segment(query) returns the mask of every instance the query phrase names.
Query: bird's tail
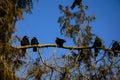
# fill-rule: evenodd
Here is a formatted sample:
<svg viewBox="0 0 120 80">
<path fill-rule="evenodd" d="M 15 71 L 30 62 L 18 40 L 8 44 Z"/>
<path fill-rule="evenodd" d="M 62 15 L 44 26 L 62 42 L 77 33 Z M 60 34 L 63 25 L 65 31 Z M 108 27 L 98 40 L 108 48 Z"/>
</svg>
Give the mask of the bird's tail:
<svg viewBox="0 0 120 80">
<path fill-rule="evenodd" d="M 37 52 L 37 47 L 34 47 L 33 50 L 33 52 Z"/>
<path fill-rule="evenodd" d="M 94 49 L 95 53 L 95 57 L 97 57 L 99 52 L 99 49 L 96 48 Z"/>
</svg>

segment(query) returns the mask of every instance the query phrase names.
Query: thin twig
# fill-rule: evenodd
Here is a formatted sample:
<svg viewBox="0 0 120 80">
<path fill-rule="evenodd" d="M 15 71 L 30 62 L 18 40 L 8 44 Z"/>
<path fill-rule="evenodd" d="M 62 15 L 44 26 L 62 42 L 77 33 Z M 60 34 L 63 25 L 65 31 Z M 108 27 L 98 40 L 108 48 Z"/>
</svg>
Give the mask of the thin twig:
<svg viewBox="0 0 120 80">
<path fill-rule="evenodd" d="M 62 72 L 58 70 L 54 67 L 52 67 L 44 62 L 42 58 L 42 55 L 40 53 L 40 49 L 38 49 L 38 53 L 43 64 L 51 69 L 53 69 L 61 73 L 62 73 Z"/>
</svg>

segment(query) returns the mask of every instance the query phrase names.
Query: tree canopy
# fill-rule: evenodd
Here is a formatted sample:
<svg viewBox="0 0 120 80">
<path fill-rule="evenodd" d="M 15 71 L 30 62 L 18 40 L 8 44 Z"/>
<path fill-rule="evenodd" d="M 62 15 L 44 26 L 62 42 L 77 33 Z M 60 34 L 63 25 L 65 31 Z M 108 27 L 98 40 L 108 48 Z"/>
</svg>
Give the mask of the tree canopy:
<svg viewBox="0 0 120 80">
<path fill-rule="evenodd" d="M 73 4 L 64 6 L 62 4 L 58 4 L 58 8 L 61 13 L 62 14 L 58 17 L 58 21 L 60 28 L 60 34 L 64 36 L 65 37 L 72 39 L 75 45 L 76 46 L 67 46 L 62 43 L 66 42 L 64 39 L 56 38 L 56 44 L 39 44 L 39 43 L 35 37 L 32 39 L 31 43 L 28 43 L 27 38 L 27 34 L 25 38 L 20 39 L 18 35 L 15 36 L 15 41 L 12 37 L 16 29 L 16 22 L 23 19 L 24 18 L 23 14 L 24 12 L 29 13 L 27 14 L 32 13 L 33 5 L 33 0 L 1 0 L 0 3 L 0 68 L 0 80 L 22 80 L 20 79 L 27 80 L 31 79 L 36 80 L 47 80 L 45 79 L 54 80 L 85 80 L 98 80 L 96 79 L 105 80 L 119 80 L 120 78 L 120 59 L 119 55 L 120 51 L 120 45 L 118 41 L 115 41 L 112 43 L 110 48 L 108 48 L 104 45 L 103 41 L 100 37 L 93 33 L 91 31 L 92 26 L 89 24 L 92 22 L 96 19 L 96 15 L 91 15 L 86 14 L 86 12 L 89 8 L 89 6 L 83 3 L 82 0 L 73 0 Z M 33 48 L 33 51 L 37 52 L 39 56 L 39 57 L 34 60 L 36 61 L 31 61 L 26 55 L 30 54 L 26 52 L 26 49 L 30 49 L 28 48 Z M 44 48 L 48 48 L 49 47 L 54 47 L 53 53 L 49 53 L 52 55 L 47 56 L 47 59 L 42 58 L 44 57 L 41 55 L 45 53 L 40 49 Z M 59 56 L 55 55 L 56 51 L 56 48 L 60 48 L 64 49 L 69 50 L 68 54 L 61 54 L 61 56 Z M 21 68 L 25 69 L 24 70 L 25 75 L 17 78 L 16 73 L 20 72 Z M 16 40 L 20 42 L 22 46 L 15 47 L 11 45 L 14 43 L 16 43 Z"/>
</svg>

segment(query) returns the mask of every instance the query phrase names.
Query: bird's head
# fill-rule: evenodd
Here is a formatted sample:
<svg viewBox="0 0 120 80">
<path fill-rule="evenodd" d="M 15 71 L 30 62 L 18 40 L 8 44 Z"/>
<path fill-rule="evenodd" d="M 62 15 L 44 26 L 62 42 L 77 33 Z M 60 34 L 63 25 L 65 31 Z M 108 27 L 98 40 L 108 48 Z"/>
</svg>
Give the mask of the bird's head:
<svg viewBox="0 0 120 80">
<path fill-rule="evenodd" d="M 29 37 L 25 35 L 24 38 L 29 38 Z"/>
<path fill-rule="evenodd" d="M 58 37 L 56 37 L 55 40 L 58 40 Z"/>
<path fill-rule="evenodd" d="M 34 39 L 36 39 L 36 37 L 31 38 Z"/>
<path fill-rule="evenodd" d="M 97 35 L 95 39 L 96 40 L 100 40 L 101 42 L 101 40 Z"/>
</svg>

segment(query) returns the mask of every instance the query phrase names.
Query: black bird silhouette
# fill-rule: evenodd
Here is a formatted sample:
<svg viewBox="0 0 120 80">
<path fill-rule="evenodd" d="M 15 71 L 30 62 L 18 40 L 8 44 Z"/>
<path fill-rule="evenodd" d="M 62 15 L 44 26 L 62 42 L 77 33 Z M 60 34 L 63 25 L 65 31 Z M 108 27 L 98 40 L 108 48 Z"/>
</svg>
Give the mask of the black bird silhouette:
<svg viewBox="0 0 120 80">
<path fill-rule="evenodd" d="M 31 45 L 30 44 L 28 37 L 26 35 L 22 38 L 21 42 L 21 46 Z M 21 50 L 24 52 L 22 53 L 26 53 L 26 48 L 25 48 Z"/>
<path fill-rule="evenodd" d="M 73 8 L 77 5 L 80 5 L 82 1 L 83 0 L 74 0 L 73 5 L 72 3 L 71 9 L 75 9 Z"/>
<path fill-rule="evenodd" d="M 120 46 L 118 41 L 114 41 L 113 45 L 112 43 L 112 48 L 111 48 L 113 51 L 116 50 L 120 51 Z M 114 52 L 114 56 L 115 56 L 119 55 L 117 53 L 119 52 Z"/>
<path fill-rule="evenodd" d="M 97 47 L 101 47 L 102 46 L 102 42 L 100 38 L 96 37 L 93 45 L 94 50 L 95 54 L 95 58 L 97 56 L 100 50 L 99 48 L 95 48 Z"/>
<path fill-rule="evenodd" d="M 31 45 L 38 45 L 39 43 L 36 37 L 33 37 L 31 41 Z M 33 52 L 36 52 L 37 51 L 37 47 L 33 47 Z"/>
<path fill-rule="evenodd" d="M 58 46 L 63 47 L 63 45 L 66 41 L 63 39 L 61 39 L 57 37 L 55 41 Z"/>
</svg>

